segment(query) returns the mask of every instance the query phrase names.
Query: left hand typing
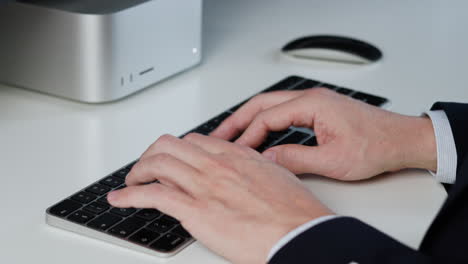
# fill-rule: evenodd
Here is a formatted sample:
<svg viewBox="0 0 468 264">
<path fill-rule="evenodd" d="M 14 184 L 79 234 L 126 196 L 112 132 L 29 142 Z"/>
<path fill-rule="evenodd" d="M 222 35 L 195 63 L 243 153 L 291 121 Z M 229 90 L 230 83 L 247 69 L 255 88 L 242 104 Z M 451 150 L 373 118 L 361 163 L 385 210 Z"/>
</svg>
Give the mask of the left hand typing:
<svg viewBox="0 0 468 264">
<path fill-rule="evenodd" d="M 271 247 L 285 234 L 304 223 L 321 216 L 334 214 L 320 203 L 308 189 L 304 187 L 296 176 L 284 168 L 268 160 L 255 151 L 247 147 L 234 144 L 215 138 L 195 134 L 191 134 L 182 139 L 171 136 L 161 136 L 144 154 L 126 178 L 127 188 L 110 193 L 107 200 L 113 205 L 119 207 L 155 208 L 178 219 L 182 224 L 196 239 L 215 252 L 235 263 L 265 263 Z M 157 180 L 162 184 L 143 184 Z"/>
</svg>

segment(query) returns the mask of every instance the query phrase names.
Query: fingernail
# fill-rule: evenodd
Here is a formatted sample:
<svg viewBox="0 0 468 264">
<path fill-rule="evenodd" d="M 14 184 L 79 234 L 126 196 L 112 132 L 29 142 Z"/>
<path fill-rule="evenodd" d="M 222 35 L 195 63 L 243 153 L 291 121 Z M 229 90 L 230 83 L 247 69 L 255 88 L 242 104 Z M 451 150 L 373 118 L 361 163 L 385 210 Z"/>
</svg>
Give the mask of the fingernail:
<svg viewBox="0 0 468 264">
<path fill-rule="evenodd" d="M 276 162 L 276 153 L 273 151 L 267 151 L 263 153 L 263 156 L 270 160 L 274 162 Z"/>
<path fill-rule="evenodd" d="M 115 191 L 113 192 L 108 193 L 107 198 L 108 201 L 111 202 L 115 202 L 117 199 L 118 194 Z"/>
</svg>

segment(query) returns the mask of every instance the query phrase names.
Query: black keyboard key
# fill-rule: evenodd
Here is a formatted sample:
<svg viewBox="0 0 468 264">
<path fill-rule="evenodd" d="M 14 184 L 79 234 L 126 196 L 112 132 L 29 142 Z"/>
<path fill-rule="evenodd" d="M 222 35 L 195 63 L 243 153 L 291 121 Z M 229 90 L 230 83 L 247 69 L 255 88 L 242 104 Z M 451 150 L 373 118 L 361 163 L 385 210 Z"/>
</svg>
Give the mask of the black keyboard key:
<svg viewBox="0 0 468 264">
<path fill-rule="evenodd" d="M 113 208 L 109 211 L 112 213 L 125 217 L 127 217 L 131 215 L 136 212 L 136 209 L 132 208 Z"/>
<path fill-rule="evenodd" d="M 88 223 L 88 226 L 97 229 L 104 231 L 108 229 L 117 223 L 122 220 L 122 217 L 117 216 L 109 213 L 105 213 Z"/>
<path fill-rule="evenodd" d="M 123 179 L 111 176 L 109 176 L 99 182 L 102 184 L 108 186 L 112 188 L 115 188 L 119 186 L 124 183 L 124 181 Z"/>
<path fill-rule="evenodd" d="M 147 228 L 149 229 L 160 233 L 164 233 L 168 231 L 176 225 L 178 223 L 162 218 L 158 218 L 160 219 L 157 219 L 149 225 L 148 226 Z"/>
<path fill-rule="evenodd" d="M 261 153 L 263 152 L 270 147 L 270 144 L 268 144 L 264 142 L 265 143 L 263 143 L 255 149 L 257 152 Z"/>
<path fill-rule="evenodd" d="M 102 197 L 97 200 L 97 202 L 98 202 L 105 205 L 110 206 L 110 205 L 107 199 L 107 195 L 106 195 Z"/>
<path fill-rule="evenodd" d="M 210 121 L 211 124 L 217 127 L 218 126 L 226 119 L 232 114 L 228 112 L 225 112 L 220 115 L 216 117 L 211 120 Z"/>
<path fill-rule="evenodd" d="M 321 85 L 320 83 L 320 87 L 327 88 L 333 90 L 337 89 L 337 86 L 326 83 L 322 83 Z"/>
<path fill-rule="evenodd" d="M 291 76 L 286 78 L 272 86 L 262 91 L 262 93 L 270 92 L 275 91 L 283 90 L 287 90 L 295 86 L 301 82 L 305 81 L 304 80 L 303 78 L 296 76 Z"/>
<path fill-rule="evenodd" d="M 146 245 L 152 242 L 161 236 L 159 233 L 146 229 L 142 229 L 130 237 L 129 236 L 129 240 L 142 245 Z"/>
<path fill-rule="evenodd" d="M 308 146 L 318 146 L 318 143 L 316 138 L 315 136 L 307 140 L 303 143 L 303 145 Z"/>
<path fill-rule="evenodd" d="M 150 247 L 159 251 L 166 252 L 170 252 L 176 249 L 185 242 L 185 239 L 176 235 L 168 233 L 163 236 L 155 242 L 154 243 L 150 245 Z"/>
<path fill-rule="evenodd" d="M 302 132 L 296 131 L 294 132 L 285 138 L 283 139 L 278 143 L 276 145 L 295 144 L 297 144 L 306 138 L 310 135 Z"/>
<path fill-rule="evenodd" d="M 268 138 L 275 140 L 277 140 L 286 135 L 290 132 L 291 132 L 291 129 L 286 129 L 288 130 L 278 131 L 271 131 L 268 136 Z"/>
<path fill-rule="evenodd" d="M 110 233 L 120 237 L 127 237 L 146 224 L 146 222 L 145 221 L 138 218 L 130 218 L 126 219 L 120 223 L 110 229 L 109 232 Z"/>
<path fill-rule="evenodd" d="M 352 96 L 353 98 L 367 103 L 376 106 L 380 106 L 384 104 L 387 100 L 384 98 L 376 96 L 361 92 L 357 92 Z"/>
<path fill-rule="evenodd" d="M 231 142 L 232 142 L 232 143 L 236 141 L 236 140 L 240 138 L 241 134 L 238 135 L 228 141 Z"/>
<path fill-rule="evenodd" d="M 299 85 L 292 88 L 291 90 L 303 90 L 316 87 L 320 84 L 319 82 L 312 80 L 307 80 Z"/>
<path fill-rule="evenodd" d="M 142 209 L 134 216 L 136 216 L 142 219 L 147 221 L 151 221 L 155 219 L 161 215 L 161 212 L 155 209 Z"/>
<path fill-rule="evenodd" d="M 267 138 L 260 146 L 256 148 L 257 151 L 261 153 L 270 147 L 276 140 L 276 139 L 269 137 L 267 137 Z"/>
<path fill-rule="evenodd" d="M 57 216 L 61 217 L 65 217 L 67 216 L 78 209 L 81 208 L 82 205 L 79 203 L 75 202 L 71 200 L 65 200 L 50 208 L 50 213 Z"/>
<path fill-rule="evenodd" d="M 336 89 L 336 92 L 344 95 L 349 95 L 353 92 L 354 92 L 353 90 L 346 88 L 340 87 L 340 89 L 339 87 L 337 91 Z"/>
<path fill-rule="evenodd" d="M 68 219 L 74 222 L 82 224 L 86 223 L 95 217 L 96 216 L 92 214 L 81 210 L 73 213 L 68 217 Z"/>
<path fill-rule="evenodd" d="M 202 126 L 201 126 L 189 132 L 191 133 L 195 133 L 205 135 L 210 135 L 208 134 L 212 131 L 209 129 L 207 129 Z"/>
<path fill-rule="evenodd" d="M 88 192 L 93 193 L 97 195 L 102 195 L 107 193 L 112 189 L 108 187 L 100 184 L 95 184 L 85 190 Z"/>
<path fill-rule="evenodd" d="M 96 202 L 94 202 L 84 207 L 84 210 L 91 212 L 98 215 L 104 212 L 109 209 L 109 206 L 107 205 Z"/>
<path fill-rule="evenodd" d="M 191 238 L 192 238 L 191 234 L 184 228 L 180 225 L 178 226 L 172 230 L 171 229 L 171 233 L 178 235 L 182 237 L 190 239 Z"/>
<path fill-rule="evenodd" d="M 279 139 L 283 137 L 288 134 L 291 130 L 289 129 L 282 131 L 274 131 L 270 132 L 265 140 L 260 146 L 256 148 L 257 151 L 261 153 L 267 149 L 275 142 Z"/>
<path fill-rule="evenodd" d="M 207 135 L 213 131 L 227 118 L 232 114 L 228 112 L 225 112 L 220 115 L 214 118 L 200 126 L 195 130 L 199 131 L 196 133 Z"/>
<path fill-rule="evenodd" d="M 122 169 L 114 173 L 113 176 L 123 179 L 125 179 L 127 175 L 130 171 L 130 169 L 124 168 L 126 169 Z"/>
<path fill-rule="evenodd" d="M 80 202 L 84 204 L 87 204 L 91 202 L 97 198 L 97 196 L 93 194 L 86 192 L 81 192 L 77 194 L 76 194 L 70 198 L 76 201 Z"/>
<path fill-rule="evenodd" d="M 218 126 L 219 124 L 209 121 L 198 128 L 199 129 L 205 133 L 202 133 L 206 135 L 208 134 L 215 130 Z"/>
</svg>

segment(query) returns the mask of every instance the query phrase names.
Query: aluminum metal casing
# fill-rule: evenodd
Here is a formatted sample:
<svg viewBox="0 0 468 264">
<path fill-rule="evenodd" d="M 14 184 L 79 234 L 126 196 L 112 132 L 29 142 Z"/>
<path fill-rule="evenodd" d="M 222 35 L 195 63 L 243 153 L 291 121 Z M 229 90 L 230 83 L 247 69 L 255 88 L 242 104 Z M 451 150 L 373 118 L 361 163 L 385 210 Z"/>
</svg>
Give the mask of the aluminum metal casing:
<svg viewBox="0 0 468 264">
<path fill-rule="evenodd" d="M 91 103 L 99 103 L 117 100 L 200 63 L 201 57 L 202 0 L 133 0 L 126 0 L 129 6 L 113 10 L 101 9 L 95 12 L 91 9 L 73 10 L 28 3 L 14 2 L 0 6 L 0 82 L 74 100 Z"/>
</svg>

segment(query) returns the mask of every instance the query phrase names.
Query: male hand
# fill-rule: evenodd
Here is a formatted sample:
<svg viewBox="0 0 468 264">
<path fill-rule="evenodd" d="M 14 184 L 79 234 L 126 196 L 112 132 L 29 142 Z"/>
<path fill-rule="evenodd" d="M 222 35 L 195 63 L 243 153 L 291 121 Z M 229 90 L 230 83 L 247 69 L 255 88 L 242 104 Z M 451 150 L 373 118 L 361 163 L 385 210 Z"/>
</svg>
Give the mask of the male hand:
<svg viewBox="0 0 468 264">
<path fill-rule="evenodd" d="M 230 143 L 220 139 L 191 133 L 182 140 L 171 136 L 162 136 L 145 152 L 126 178 L 127 188 L 108 194 L 108 200 L 113 205 L 119 207 L 155 208 L 178 219 L 184 227 L 199 241 L 217 253 L 236 263 L 265 263 L 270 250 L 277 241 L 290 231 L 304 223 L 321 216 L 334 214 L 314 197 L 291 172 L 265 158 L 257 152 L 247 147 Z M 145 184 L 159 179 L 160 183 Z"/>
<path fill-rule="evenodd" d="M 341 180 L 359 180 L 368 178 L 387 171 L 393 171 L 405 168 L 422 168 L 434 171 L 437 169 L 435 139 L 431 122 L 428 118 L 406 116 L 386 111 L 339 94 L 324 88 L 313 88 L 303 91 L 283 91 L 260 94 L 248 102 L 221 124 L 211 135 L 216 137 L 229 140 L 243 133 L 236 143 L 254 148 L 260 145 L 270 131 L 281 131 L 291 126 L 312 128 L 315 132 L 319 146 L 315 147 L 296 145 L 285 145 L 273 147 L 265 151 L 263 155 L 297 174 L 308 173 L 313 173 Z"/>
</svg>

